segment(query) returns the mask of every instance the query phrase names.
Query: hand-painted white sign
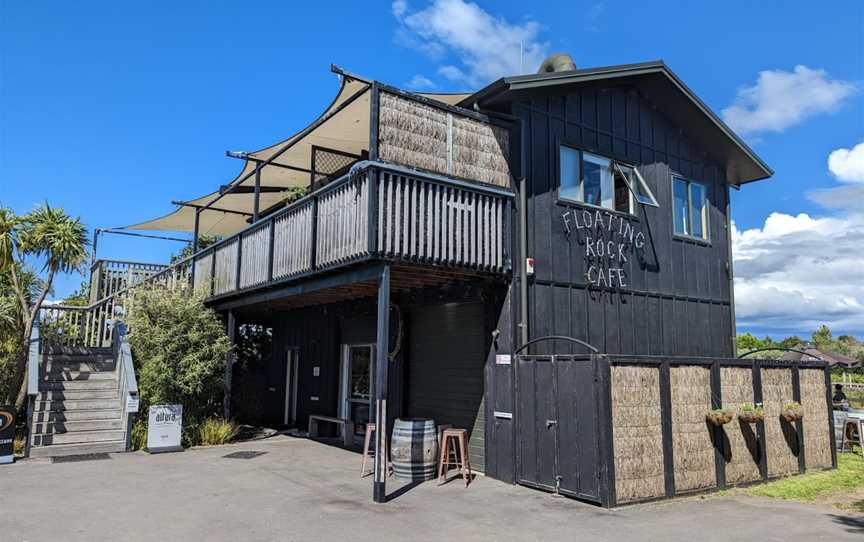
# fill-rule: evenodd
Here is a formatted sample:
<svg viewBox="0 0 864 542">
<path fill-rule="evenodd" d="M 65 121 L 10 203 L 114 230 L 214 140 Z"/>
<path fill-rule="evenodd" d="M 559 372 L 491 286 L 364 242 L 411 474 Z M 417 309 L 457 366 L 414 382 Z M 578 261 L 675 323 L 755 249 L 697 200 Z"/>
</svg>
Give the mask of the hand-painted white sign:
<svg viewBox="0 0 864 542">
<path fill-rule="evenodd" d="M 128 395 L 126 402 L 126 413 L 137 413 L 139 409 L 140 400 L 139 400 L 138 396 Z"/>
<path fill-rule="evenodd" d="M 587 281 L 592 285 L 613 288 L 627 286 L 626 270 L 624 264 L 628 263 L 628 254 L 632 254 L 633 249 L 640 249 L 645 246 L 646 238 L 644 233 L 634 228 L 629 219 L 624 216 L 608 212 L 570 209 L 561 215 L 565 231 L 569 235 L 574 232 L 579 232 L 584 241 L 585 250 L 584 255 L 587 268 L 585 275 Z"/>
<path fill-rule="evenodd" d="M 149 408 L 147 447 L 147 452 L 154 453 L 176 451 L 182 451 L 181 439 L 182 429 L 182 405 L 156 405 Z"/>
</svg>

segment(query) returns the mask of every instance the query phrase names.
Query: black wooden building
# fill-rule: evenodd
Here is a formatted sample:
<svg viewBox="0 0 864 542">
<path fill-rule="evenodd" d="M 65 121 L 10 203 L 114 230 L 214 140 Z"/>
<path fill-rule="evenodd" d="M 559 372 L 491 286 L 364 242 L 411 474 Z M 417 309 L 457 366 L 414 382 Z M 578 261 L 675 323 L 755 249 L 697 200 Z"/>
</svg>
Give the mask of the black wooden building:
<svg viewBox="0 0 864 542">
<path fill-rule="evenodd" d="M 138 229 L 183 230 L 223 235 L 222 241 L 153 276 L 167 283 L 188 276 L 212 307 L 224 314 L 236 341 L 268 338 L 262 359 L 235 363 L 232 388 L 234 412 L 265 424 L 305 427 L 310 414 L 348 417 L 359 423 L 380 417 L 423 417 L 469 429 L 471 464 L 489 477 L 546 488 L 571 488 L 574 495 L 603 502 L 596 471 L 603 455 L 596 419 L 602 415 L 591 386 L 596 373 L 588 366 L 556 374 L 552 391 L 542 379 L 543 365 L 521 375 L 515 355 L 577 357 L 591 351 L 624 355 L 730 357 L 734 354 L 734 305 L 729 220 L 729 192 L 773 172 L 661 61 L 602 68 L 561 70 L 500 79 L 476 93 L 463 95 L 415 95 L 343 71 L 341 92 L 322 116 L 293 137 L 260 151 L 233 154 L 246 160 L 240 176 L 217 192 L 189 201 L 171 215 L 134 226 Z M 558 428 L 553 452 L 540 441 L 553 436 L 531 433 L 515 422 L 521 417 L 536 417 L 556 399 L 572 411 L 571 428 Z M 309 194 L 287 205 L 280 202 L 288 186 L 309 186 Z M 570 480 L 551 464 L 577 460 L 578 480 Z M 580 452 L 567 453 L 569 437 Z"/>
</svg>

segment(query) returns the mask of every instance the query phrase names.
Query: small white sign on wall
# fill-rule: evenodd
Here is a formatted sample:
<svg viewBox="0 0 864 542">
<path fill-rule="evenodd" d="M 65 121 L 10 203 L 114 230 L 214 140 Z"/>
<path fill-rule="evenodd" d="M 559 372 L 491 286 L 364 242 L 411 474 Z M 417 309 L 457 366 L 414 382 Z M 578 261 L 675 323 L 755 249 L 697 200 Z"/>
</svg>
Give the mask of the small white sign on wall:
<svg viewBox="0 0 864 542">
<path fill-rule="evenodd" d="M 147 449 L 148 453 L 157 453 L 183 450 L 181 443 L 183 405 L 156 405 L 150 407 L 148 421 Z"/>
<path fill-rule="evenodd" d="M 313 369 L 313 376 L 315 377 L 319 377 L 320 375 L 320 366 L 314 366 Z"/>
<path fill-rule="evenodd" d="M 510 365 L 511 363 L 511 356 L 507 354 L 500 354 L 496 355 L 496 364 L 499 365 Z"/>
<path fill-rule="evenodd" d="M 126 413 L 137 413 L 139 409 L 139 405 L 140 401 L 138 396 L 132 395 L 128 395 L 126 402 Z"/>
</svg>

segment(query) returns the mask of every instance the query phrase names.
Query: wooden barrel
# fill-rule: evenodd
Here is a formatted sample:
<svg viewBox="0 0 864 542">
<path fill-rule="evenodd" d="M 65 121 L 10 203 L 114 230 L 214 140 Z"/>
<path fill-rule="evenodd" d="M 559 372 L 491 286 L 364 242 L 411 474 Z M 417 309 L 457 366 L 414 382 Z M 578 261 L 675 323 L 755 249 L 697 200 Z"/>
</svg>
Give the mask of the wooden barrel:
<svg viewBox="0 0 864 542">
<path fill-rule="evenodd" d="M 395 419 L 391 444 L 391 458 L 394 475 L 402 479 L 417 480 L 426 480 L 434 478 L 438 455 L 438 447 L 436 426 L 433 419 L 402 419 Z"/>
</svg>

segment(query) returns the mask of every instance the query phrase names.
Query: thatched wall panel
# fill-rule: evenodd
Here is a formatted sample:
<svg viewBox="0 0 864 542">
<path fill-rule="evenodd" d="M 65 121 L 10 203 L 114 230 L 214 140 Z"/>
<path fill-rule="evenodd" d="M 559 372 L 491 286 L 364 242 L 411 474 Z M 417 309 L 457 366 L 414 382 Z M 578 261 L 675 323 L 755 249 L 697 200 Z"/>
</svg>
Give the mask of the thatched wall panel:
<svg viewBox="0 0 864 542">
<path fill-rule="evenodd" d="M 409 166 L 440 173 L 446 173 L 448 160 L 447 136 L 448 132 L 447 113 L 442 110 L 388 93 L 382 92 L 380 96 L 379 127 L 379 155 L 382 159 Z"/>
<path fill-rule="evenodd" d="M 507 188 L 510 188 L 510 173 L 507 158 L 509 154 L 509 132 L 502 128 L 472 119 L 453 115 L 452 174 L 458 177 L 475 180 Z"/>
<path fill-rule="evenodd" d="M 618 503 L 623 503 L 663 496 L 665 492 L 659 381 L 659 370 L 654 367 L 613 366 L 611 372 L 612 417 L 616 495 Z"/>
<path fill-rule="evenodd" d="M 802 369 L 799 372 L 800 378 L 801 403 L 804 411 L 803 426 L 805 461 L 807 469 L 820 469 L 832 467 L 832 462 L 830 438 L 829 412 L 827 403 L 824 371 L 820 369 Z"/>
<path fill-rule="evenodd" d="M 386 92 L 380 94 L 379 133 L 379 155 L 381 159 L 441 174 L 473 180 L 508 188 L 510 187 L 509 152 L 509 133 L 506 129 L 456 114 Z"/>
<path fill-rule="evenodd" d="M 769 477 L 785 476 L 799 471 L 797 455 L 797 433 L 794 425 L 782 420 L 781 415 L 784 406 L 793 400 L 792 370 L 783 368 L 762 370 L 762 380 L 763 402 L 765 417 L 766 451 Z"/>
<path fill-rule="evenodd" d="M 754 426 L 740 422 L 737 417 L 723 428 L 724 441 L 723 454 L 726 462 L 725 469 L 726 482 L 730 485 L 740 484 L 755 481 L 761 478 L 758 461 L 758 446 Z M 723 407 L 737 412 L 742 404 L 754 402 L 752 372 L 751 368 L 729 367 L 721 367 L 721 394 Z"/>
<path fill-rule="evenodd" d="M 670 382 L 672 425 L 672 434 L 675 489 L 679 492 L 708 488 L 716 485 L 715 454 L 711 436 L 711 431 L 706 422 L 705 416 L 712 406 L 711 398 L 710 369 L 702 366 L 679 366 L 670 368 Z"/>
</svg>

